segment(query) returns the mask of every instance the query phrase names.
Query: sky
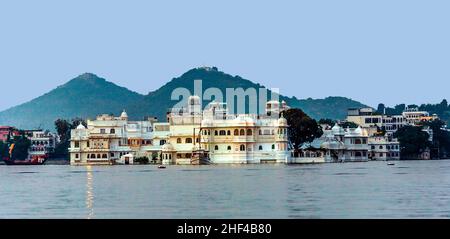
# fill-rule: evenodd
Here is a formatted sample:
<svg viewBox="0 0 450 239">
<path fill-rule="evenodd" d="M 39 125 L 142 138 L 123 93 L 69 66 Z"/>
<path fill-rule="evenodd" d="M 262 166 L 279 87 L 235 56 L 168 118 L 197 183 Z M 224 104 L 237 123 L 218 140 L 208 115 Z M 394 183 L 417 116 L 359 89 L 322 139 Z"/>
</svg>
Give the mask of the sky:
<svg viewBox="0 0 450 239">
<path fill-rule="evenodd" d="M 168 81 L 192 68 L 202 66 L 215 66 L 227 73 L 240 76 L 269 87 L 280 88 L 280 94 L 301 98 L 323 98 L 329 96 L 345 96 L 375 107 L 380 102 L 390 105 L 401 103 L 437 103 L 449 96 L 450 62 L 450 1 L 382 0 L 373 1 L 325 0 L 310 1 L 288 0 L 267 1 L 217 0 L 200 0 L 122 1 L 104 0 L 52 1 L 48 0 L 32 1 L 0 1 L 0 111 L 19 104 L 39 96 L 85 72 L 94 73 L 108 80 L 137 92 L 145 94 L 158 88 Z"/>
</svg>

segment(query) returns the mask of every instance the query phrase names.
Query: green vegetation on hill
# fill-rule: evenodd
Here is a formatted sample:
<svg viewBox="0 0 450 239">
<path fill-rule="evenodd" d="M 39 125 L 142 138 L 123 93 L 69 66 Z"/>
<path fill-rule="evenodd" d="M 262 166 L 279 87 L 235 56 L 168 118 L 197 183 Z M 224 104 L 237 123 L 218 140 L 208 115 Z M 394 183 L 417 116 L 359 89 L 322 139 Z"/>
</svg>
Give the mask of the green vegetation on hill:
<svg viewBox="0 0 450 239">
<path fill-rule="evenodd" d="M 232 76 L 214 68 L 198 68 L 190 70 L 179 77 L 173 79 L 160 88 L 146 95 L 142 95 L 111 83 L 93 74 L 87 73 L 79 76 L 65 84 L 39 97 L 28 102 L 4 111 L 0 113 L 0 125 L 11 125 L 19 128 L 30 129 L 40 128 L 54 131 L 54 123 L 56 119 L 93 118 L 99 114 L 106 113 L 119 114 L 123 109 L 127 109 L 129 117 L 135 120 L 142 119 L 147 116 L 156 116 L 161 121 L 165 121 L 166 111 L 178 102 L 170 100 L 172 91 L 179 87 L 188 88 L 193 94 L 194 80 L 202 79 L 203 91 L 211 87 L 220 88 L 224 93 L 226 88 L 253 88 L 258 89 L 264 86 L 254 83 L 239 76 Z M 279 96 L 292 107 L 299 108 L 313 118 L 318 119 L 323 118 L 344 119 L 348 108 L 365 106 L 361 103 L 342 97 L 330 97 L 323 99 L 310 99 L 300 100 L 294 97 Z M 293 86 L 280 86 L 284 88 Z"/>
</svg>

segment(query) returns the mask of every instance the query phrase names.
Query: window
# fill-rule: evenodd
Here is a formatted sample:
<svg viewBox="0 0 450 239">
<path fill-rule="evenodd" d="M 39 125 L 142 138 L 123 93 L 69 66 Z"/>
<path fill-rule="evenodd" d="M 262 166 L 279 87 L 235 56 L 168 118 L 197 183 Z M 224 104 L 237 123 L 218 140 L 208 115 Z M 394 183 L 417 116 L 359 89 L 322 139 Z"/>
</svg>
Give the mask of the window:
<svg viewBox="0 0 450 239">
<path fill-rule="evenodd" d="M 259 147 L 259 150 L 263 150 L 263 146 L 261 144 Z"/>
<path fill-rule="evenodd" d="M 245 145 L 240 145 L 240 151 L 245 151 Z"/>
<path fill-rule="evenodd" d="M 116 155 L 113 153 L 111 153 L 110 156 L 112 158 Z"/>
<path fill-rule="evenodd" d="M 115 134 L 115 129 L 111 129 L 110 132 L 110 134 Z"/>
<path fill-rule="evenodd" d="M 102 158 L 105 159 L 107 158 L 107 154 L 102 154 Z"/>
<path fill-rule="evenodd" d="M 355 139 L 354 144 L 362 144 L 361 139 Z"/>
<path fill-rule="evenodd" d="M 383 149 L 383 146 L 379 146 L 379 149 Z"/>
<path fill-rule="evenodd" d="M 219 149 L 218 145 L 215 145 L 214 149 L 216 150 L 220 150 Z"/>
<path fill-rule="evenodd" d="M 166 142 L 166 140 L 160 140 L 160 144 L 161 146 L 165 144 Z"/>
<path fill-rule="evenodd" d="M 250 129 L 247 130 L 247 135 L 252 135 L 252 130 Z"/>
<path fill-rule="evenodd" d="M 231 146 L 228 146 L 227 149 L 229 152 L 231 150 Z"/>
<path fill-rule="evenodd" d="M 107 133 L 106 132 L 105 129 L 100 129 L 100 133 L 103 134 Z"/>
<path fill-rule="evenodd" d="M 275 150 L 275 144 L 272 144 L 272 150 Z"/>
<path fill-rule="evenodd" d="M 79 159 L 77 158 L 79 158 L 79 154 L 75 154 L 75 158 Z"/>
<path fill-rule="evenodd" d="M 182 141 L 181 138 L 177 138 L 177 143 L 180 144 L 181 144 Z"/>
<path fill-rule="evenodd" d="M 361 157 L 362 156 L 361 152 L 356 152 L 355 155 L 355 157 Z"/>
<path fill-rule="evenodd" d="M 238 129 L 235 129 L 234 131 L 234 135 L 239 135 L 239 133 Z"/>
<path fill-rule="evenodd" d="M 91 157 L 89 158 L 94 159 L 96 158 L 96 155 L 95 154 L 91 154 Z"/>
<path fill-rule="evenodd" d="M 196 143 L 200 143 L 200 138 L 196 138 Z"/>
<path fill-rule="evenodd" d="M 219 135 L 223 136 L 226 135 L 226 131 L 224 130 L 220 130 Z"/>
<path fill-rule="evenodd" d="M 79 148 L 80 146 L 80 142 L 79 141 L 75 141 L 75 148 Z"/>
<path fill-rule="evenodd" d="M 262 130 L 259 130 L 259 135 L 262 135 Z"/>
<path fill-rule="evenodd" d="M 227 135 L 231 135 L 231 131 L 229 129 L 227 132 Z"/>
<path fill-rule="evenodd" d="M 185 143 L 188 144 L 192 143 L 192 138 L 186 138 Z"/>
<path fill-rule="evenodd" d="M 216 130 L 215 129 L 214 135 L 217 136 L 218 135 L 218 131 Z"/>
<path fill-rule="evenodd" d="M 243 129 L 240 130 L 240 135 L 243 136 L 245 135 L 245 130 Z"/>
</svg>

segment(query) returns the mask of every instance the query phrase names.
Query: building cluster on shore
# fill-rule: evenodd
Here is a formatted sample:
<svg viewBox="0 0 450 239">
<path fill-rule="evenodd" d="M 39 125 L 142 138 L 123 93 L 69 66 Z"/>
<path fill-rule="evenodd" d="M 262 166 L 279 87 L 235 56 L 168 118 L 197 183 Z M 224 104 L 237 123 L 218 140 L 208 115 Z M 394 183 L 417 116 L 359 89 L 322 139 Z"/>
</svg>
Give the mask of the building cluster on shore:
<svg viewBox="0 0 450 239">
<path fill-rule="evenodd" d="M 414 125 L 424 120 L 431 120 L 437 117 L 414 109 L 408 109 L 401 115 L 395 116 L 377 115 L 371 108 L 349 109 L 346 121 L 356 123 L 358 128 L 344 128 L 339 125 L 322 125 L 324 134 L 297 152 L 290 150 L 288 139 L 288 123 L 281 112 L 290 108 L 285 102 L 271 101 L 267 102 L 264 114 L 229 114 L 226 103 L 212 101 L 202 111 L 199 97 L 191 95 L 186 106 L 180 109 L 172 109 L 167 114 L 167 122 L 158 122 L 153 118 L 143 121 L 130 121 L 125 111 L 118 117 L 110 115 L 100 115 L 94 120 L 87 120 L 87 128 L 81 124 L 71 132 L 70 161 L 72 165 L 132 164 L 138 159 L 146 158 L 152 163 L 185 165 L 211 163 L 217 164 L 276 163 L 314 163 L 337 162 L 362 162 L 372 160 L 400 160 L 400 144 L 393 136 L 394 132 L 406 125 Z M 386 134 L 382 135 L 378 134 L 380 128 L 386 129 Z M 429 158 L 424 154 L 423 159 Z"/>
<path fill-rule="evenodd" d="M 0 142 L 7 142 L 12 139 L 13 139 L 22 135 L 26 137 L 30 142 L 30 146 L 28 149 L 28 160 L 35 160 L 40 161 L 48 158 L 51 153 L 53 152 L 58 141 L 59 140 L 57 135 L 52 133 L 48 131 L 40 130 L 19 130 L 13 127 L 7 126 L 0 126 Z"/>
<path fill-rule="evenodd" d="M 179 109 L 171 109 L 167 114 L 167 122 L 159 122 L 154 117 L 143 121 L 131 121 L 124 110 L 119 117 L 105 114 L 97 116 L 95 120 L 87 120 L 85 127 L 81 122 L 71 133 L 69 152 L 71 165 L 95 165 L 132 164 L 143 161 L 156 164 L 175 164 L 182 165 L 209 164 L 285 163 L 289 164 L 304 163 L 347 162 L 362 162 L 372 160 L 399 160 L 401 151 L 399 141 L 393 137 L 396 131 L 407 125 L 417 125 L 424 121 L 432 121 L 438 117 L 417 109 L 407 109 L 400 115 L 386 115 L 377 113 L 371 108 L 349 109 L 347 119 L 332 125 L 322 124 L 323 135 L 296 151 L 291 149 L 288 139 L 288 123 L 282 112 L 290 108 L 285 102 L 271 101 L 266 103 L 265 113 L 259 114 L 229 114 L 226 103 L 212 101 L 202 110 L 200 98 L 192 95 L 185 106 Z M 58 141 L 58 137 L 50 132 L 39 130 L 19 131 L 12 127 L 2 126 L 0 130 L 0 141 L 4 142 L 20 134 L 25 135 L 31 142 L 28 158 L 48 158 Z M 359 126 L 356 128 L 344 127 L 340 125 L 351 122 Z M 423 159 L 430 159 L 429 151 L 419 156 Z M 428 128 L 424 128 L 432 140 L 433 132 Z M 380 128 L 386 133 L 380 135 Z"/>
<path fill-rule="evenodd" d="M 289 163 L 290 153 L 288 149 L 287 122 L 283 116 L 279 117 L 279 113 L 289 108 L 285 102 L 272 101 L 267 102 L 265 114 L 260 115 L 248 114 L 229 114 L 225 103 L 212 102 L 202 111 L 199 97 L 191 96 L 188 101 L 188 105 L 180 109 L 172 109 L 167 115 L 167 123 L 156 122 L 153 118 L 143 121 L 129 121 L 125 111 L 118 117 L 107 115 L 99 115 L 96 120 L 87 120 L 87 127 L 80 125 L 71 132 L 70 160 L 72 165 L 101 164 L 130 164 L 138 158 L 145 157 L 156 163 L 185 165 L 190 164 L 217 163 Z"/>
</svg>

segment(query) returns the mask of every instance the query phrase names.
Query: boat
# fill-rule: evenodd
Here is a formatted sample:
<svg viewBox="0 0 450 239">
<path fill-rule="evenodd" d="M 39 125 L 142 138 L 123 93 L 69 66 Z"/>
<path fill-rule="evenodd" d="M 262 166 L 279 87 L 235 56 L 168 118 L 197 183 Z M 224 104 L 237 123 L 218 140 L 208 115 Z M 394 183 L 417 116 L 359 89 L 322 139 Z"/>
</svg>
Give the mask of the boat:
<svg viewBox="0 0 450 239">
<path fill-rule="evenodd" d="M 159 165 L 158 168 L 161 169 L 165 169 L 167 167 L 163 165 Z"/>
<path fill-rule="evenodd" d="M 387 165 L 390 166 L 394 166 L 396 164 L 392 162 L 388 162 Z"/>
<path fill-rule="evenodd" d="M 13 160 L 9 158 L 4 158 L 3 161 L 4 161 L 6 165 L 43 165 L 46 161 L 48 157 L 32 157 L 32 158 L 24 160 Z"/>
</svg>

